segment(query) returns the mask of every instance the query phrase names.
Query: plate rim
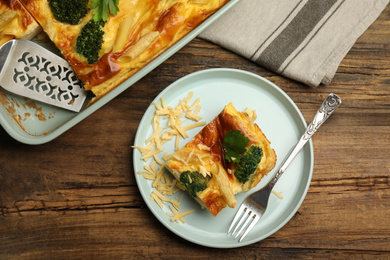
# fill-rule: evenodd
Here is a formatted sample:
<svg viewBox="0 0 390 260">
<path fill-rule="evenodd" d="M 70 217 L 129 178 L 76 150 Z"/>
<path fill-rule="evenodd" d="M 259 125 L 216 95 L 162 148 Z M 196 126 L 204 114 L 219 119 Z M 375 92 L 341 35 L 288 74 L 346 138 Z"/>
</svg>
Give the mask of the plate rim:
<svg viewBox="0 0 390 260">
<path fill-rule="evenodd" d="M 138 176 L 136 168 L 137 163 L 136 152 L 134 148 L 133 155 L 133 168 L 134 174 L 139 191 L 145 203 L 156 219 L 166 227 L 170 231 L 180 237 L 188 241 L 198 245 L 213 248 L 236 248 L 250 245 L 261 241 L 267 238 L 282 228 L 297 212 L 306 197 L 312 179 L 314 167 L 314 152 L 312 139 L 305 145 L 309 146 L 310 164 L 308 177 L 301 197 L 298 202 L 288 216 L 275 228 L 270 232 L 255 239 L 239 242 L 236 240 L 237 243 L 233 245 L 231 244 L 228 245 L 205 243 L 182 233 L 168 225 L 166 221 L 161 218 L 160 213 L 156 212 L 150 205 L 149 199 L 141 188 L 141 176 Z M 286 99 L 293 106 L 303 125 L 306 129 L 307 124 L 300 110 L 295 103 L 280 87 L 263 77 L 252 72 L 239 69 L 229 68 L 211 68 L 197 71 L 184 76 L 174 81 L 161 91 L 153 100 L 145 111 L 140 121 L 134 140 L 134 146 L 139 138 L 141 130 L 141 126 L 144 125 L 148 113 L 154 108 L 153 103 L 157 102 L 167 92 L 177 84 L 190 78 L 201 76 L 203 74 L 225 72 L 243 74 L 247 76 L 256 78 L 256 79 L 264 82 L 269 85 Z"/>
</svg>

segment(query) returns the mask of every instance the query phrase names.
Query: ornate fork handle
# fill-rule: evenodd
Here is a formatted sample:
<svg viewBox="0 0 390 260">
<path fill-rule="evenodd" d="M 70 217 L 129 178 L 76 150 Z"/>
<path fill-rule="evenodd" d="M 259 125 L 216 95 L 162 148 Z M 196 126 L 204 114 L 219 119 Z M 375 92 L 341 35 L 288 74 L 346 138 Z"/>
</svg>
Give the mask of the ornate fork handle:
<svg viewBox="0 0 390 260">
<path fill-rule="evenodd" d="M 312 121 L 308 126 L 305 132 L 302 136 L 293 150 L 288 157 L 279 170 L 271 180 L 267 186 L 269 190 L 273 190 L 272 189 L 278 180 L 293 160 L 307 142 L 318 129 L 331 115 L 337 108 L 341 104 L 341 100 L 336 94 L 330 93 L 324 101 L 314 117 Z"/>
</svg>

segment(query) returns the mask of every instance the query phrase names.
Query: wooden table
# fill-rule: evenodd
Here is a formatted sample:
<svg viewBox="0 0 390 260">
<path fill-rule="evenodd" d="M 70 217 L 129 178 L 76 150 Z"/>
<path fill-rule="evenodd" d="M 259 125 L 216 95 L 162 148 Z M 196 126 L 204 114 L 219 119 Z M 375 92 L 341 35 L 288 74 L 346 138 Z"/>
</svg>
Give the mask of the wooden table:
<svg viewBox="0 0 390 260">
<path fill-rule="evenodd" d="M 196 257 L 217 259 L 268 258 L 274 259 L 291 258 L 357 258 L 390 259 L 390 42 L 390 5 L 356 43 L 342 62 L 331 85 L 310 88 L 266 70 L 247 60 L 217 46 L 199 39 L 193 41 L 147 76 L 89 117 L 50 143 L 38 146 L 28 146 L 15 141 L 0 128 L 0 259 L 67 259 L 71 258 L 88 259 L 154 258 L 177 259 Z M 342 105 L 313 138 L 315 159 L 313 179 L 305 200 L 293 218 L 280 230 L 266 239 L 246 247 L 231 249 L 213 249 L 192 244 L 169 231 L 154 217 L 143 201 L 135 181 L 132 163 L 132 144 L 140 120 L 152 100 L 168 85 L 183 76 L 203 69 L 220 67 L 235 68 L 250 71 L 269 79 L 285 91 L 297 105 L 309 123 L 325 96 L 331 92 L 337 93 L 343 100 Z"/>
</svg>

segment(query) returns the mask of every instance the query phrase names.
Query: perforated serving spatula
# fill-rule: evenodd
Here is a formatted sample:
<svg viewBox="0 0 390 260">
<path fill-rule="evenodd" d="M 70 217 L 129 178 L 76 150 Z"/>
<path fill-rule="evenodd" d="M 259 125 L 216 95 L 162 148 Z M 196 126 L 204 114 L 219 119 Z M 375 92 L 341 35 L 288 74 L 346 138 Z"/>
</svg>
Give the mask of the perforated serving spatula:
<svg viewBox="0 0 390 260">
<path fill-rule="evenodd" d="M 87 96 L 87 91 L 84 90 L 82 83 L 73 70 L 67 61 L 41 46 L 33 42 L 25 40 L 11 40 L 0 47 L 0 87 L 12 93 L 39 101 L 76 112 L 80 111 Z"/>
</svg>

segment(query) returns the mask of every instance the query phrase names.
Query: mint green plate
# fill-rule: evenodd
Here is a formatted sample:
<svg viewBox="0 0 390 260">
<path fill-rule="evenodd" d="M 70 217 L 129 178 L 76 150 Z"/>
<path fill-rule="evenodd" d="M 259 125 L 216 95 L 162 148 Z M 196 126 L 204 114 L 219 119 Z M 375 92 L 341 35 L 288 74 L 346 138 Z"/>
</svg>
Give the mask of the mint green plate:
<svg viewBox="0 0 390 260">
<path fill-rule="evenodd" d="M 276 152 L 278 159 L 275 169 L 259 183 L 257 187 L 248 194 L 264 186 L 276 172 L 297 142 L 306 128 L 306 123 L 300 111 L 286 93 L 269 81 L 255 74 L 245 71 L 230 69 L 210 69 L 191 74 L 176 81 L 159 94 L 154 101 L 158 103 L 162 97 L 167 106 L 176 106 L 178 102 L 186 97 L 191 90 L 194 94 L 193 100 L 200 98 L 201 111 L 199 115 L 203 117 L 202 121 L 209 122 L 223 110 L 224 106 L 231 101 L 237 110 L 242 111 L 247 107 L 256 111 L 258 117 L 256 122 L 270 141 L 272 147 Z M 273 234 L 285 225 L 297 211 L 304 199 L 309 187 L 313 171 L 314 157 L 312 141 L 310 141 L 298 155 L 275 186 L 274 190 L 282 194 L 284 198 L 280 200 L 276 195 L 271 195 L 268 209 L 259 222 L 243 241 L 239 242 L 227 233 L 228 228 L 239 206 L 247 194 L 237 194 L 237 208 L 225 208 L 215 217 L 205 209 L 202 210 L 197 202 L 185 192 L 180 205 L 180 212 L 195 208 L 195 212 L 185 217 L 186 223 L 181 223 L 172 222 L 166 213 L 171 211 L 165 205 L 162 210 L 155 202 L 150 200 L 150 195 L 152 191 L 151 181 L 144 179 L 142 175 L 134 174 L 140 191 L 146 204 L 158 220 L 174 233 L 187 240 L 200 245 L 219 248 L 232 248 L 248 245 L 262 240 Z M 153 131 L 151 122 L 155 112 L 155 107 L 151 103 L 140 123 L 135 139 L 135 146 L 145 146 L 145 140 L 151 135 Z M 145 164 L 139 151 L 135 149 L 133 159 L 135 172 L 142 171 Z M 180 148 L 195 136 L 202 128 L 198 128 L 189 131 L 189 138 L 184 140 L 180 144 Z M 166 152 L 173 154 L 173 141 L 164 146 Z"/>
<path fill-rule="evenodd" d="M 150 63 L 137 73 L 92 105 L 78 113 L 77 113 L 54 107 L 50 105 L 27 99 L 7 92 L 0 88 L 0 124 L 10 136 L 22 143 L 36 145 L 46 143 L 56 138 L 84 119 L 128 88 L 175 53 L 199 34 L 203 30 L 217 19 L 238 2 L 240 0 L 232 0 L 224 6 L 180 41 Z"/>
</svg>

